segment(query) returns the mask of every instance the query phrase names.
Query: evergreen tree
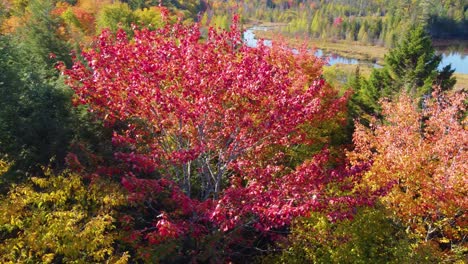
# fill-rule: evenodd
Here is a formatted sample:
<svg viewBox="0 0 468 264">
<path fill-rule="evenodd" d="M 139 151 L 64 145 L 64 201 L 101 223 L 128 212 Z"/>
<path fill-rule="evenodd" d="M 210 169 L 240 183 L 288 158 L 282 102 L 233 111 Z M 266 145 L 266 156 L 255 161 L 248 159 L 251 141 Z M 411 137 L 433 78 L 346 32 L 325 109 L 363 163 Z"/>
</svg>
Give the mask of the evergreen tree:
<svg viewBox="0 0 468 264">
<path fill-rule="evenodd" d="M 48 74 L 57 76 L 58 74 L 54 68 L 56 61 L 62 61 L 71 66 L 71 45 L 62 39 L 58 34 L 61 23 L 60 18 L 51 15 L 51 11 L 55 8 L 54 1 L 50 0 L 30 0 L 27 9 L 29 18 L 26 24 L 20 28 L 15 36 L 17 44 L 22 50 L 26 51 L 27 64 L 34 65 L 34 69 L 41 65 L 42 71 L 48 71 Z"/>
<path fill-rule="evenodd" d="M 71 108 L 71 99 L 72 91 L 65 86 L 54 66 L 56 61 L 60 60 L 66 63 L 71 61 L 70 48 L 68 44 L 57 36 L 58 21 L 49 14 L 53 6 L 53 1 L 46 1 L 32 0 L 26 8 L 30 15 L 28 22 L 14 34 L 10 36 L 0 36 L 0 157 L 14 164 L 10 168 L 10 172 L 20 172 L 18 175 L 26 175 L 22 172 L 34 172 L 40 170 L 40 166 L 47 165 L 53 160 L 52 168 L 63 167 L 63 162 L 74 133 L 73 123 L 74 118 Z M 18 178 L 14 180 L 22 180 Z"/>
<path fill-rule="evenodd" d="M 451 69 L 451 65 L 447 65 L 440 71 L 439 71 L 436 79 L 435 84 L 440 87 L 442 91 L 448 90 L 454 87 L 455 83 L 456 83 L 456 79 L 453 75 L 455 69 Z"/>
<path fill-rule="evenodd" d="M 419 26 L 410 29 L 401 42 L 385 56 L 385 65 L 384 70 L 388 71 L 392 79 L 392 85 L 399 87 L 405 90 L 410 94 L 414 96 L 420 96 L 430 91 L 435 80 L 438 74 L 437 68 L 441 60 L 441 56 L 435 54 L 430 37 L 425 31 L 423 27 Z"/>
<path fill-rule="evenodd" d="M 404 91 L 413 97 L 419 98 L 431 92 L 433 86 L 438 85 L 444 90 L 452 89 L 456 81 L 452 75 L 454 71 L 449 65 L 439 72 L 437 69 L 441 60 L 441 55 L 436 55 L 429 36 L 422 27 L 412 27 L 406 34 L 401 42 L 385 56 L 384 64 L 383 68 L 373 70 L 368 80 L 363 81 L 361 86 L 357 89 L 355 87 L 355 94 L 353 99 L 361 111 L 360 117 L 365 113 L 374 115 L 380 113 L 378 102 L 380 98 L 391 98 L 402 91 Z"/>
<path fill-rule="evenodd" d="M 20 46 L 15 46 L 11 40 L 2 37 L 0 41 L 3 47 L 0 51 L 0 156 L 14 163 L 10 171 L 34 171 L 42 165 L 48 164 L 54 157 L 56 162 L 53 167 L 59 166 L 66 154 L 68 143 L 72 137 L 70 107 L 71 93 L 64 89 L 59 80 L 49 77 L 44 71 L 45 67 L 32 61 L 28 62 L 26 58 L 30 54 Z"/>
</svg>

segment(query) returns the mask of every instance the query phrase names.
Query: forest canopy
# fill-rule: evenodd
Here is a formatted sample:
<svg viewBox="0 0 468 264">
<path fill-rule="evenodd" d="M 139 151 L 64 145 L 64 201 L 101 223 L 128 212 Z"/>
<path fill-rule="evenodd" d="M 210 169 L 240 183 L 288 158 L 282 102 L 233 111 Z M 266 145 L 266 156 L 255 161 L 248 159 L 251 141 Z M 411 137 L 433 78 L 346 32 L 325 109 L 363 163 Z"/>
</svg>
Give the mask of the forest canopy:
<svg viewBox="0 0 468 264">
<path fill-rule="evenodd" d="M 463 37 L 466 9 L 461 1 L 260 1 L 87 1 L 0 1 L 0 262 L 13 263 L 363 263 L 463 263 L 467 256 L 467 150 L 466 89 L 453 90 L 456 80 L 450 67 L 439 68 L 441 57 L 433 49 L 431 35 L 436 38 L 445 25 L 453 25 L 445 37 Z M 287 33 L 303 32 L 312 37 L 361 40 L 391 47 L 381 66 L 364 77 L 358 67 L 346 87 L 334 87 L 335 81 L 324 70 L 325 62 L 304 47 L 293 50 L 284 43 L 247 47 L 242 38 L 242 23 L 256 19 L 288 23 Z"/>
</svg>

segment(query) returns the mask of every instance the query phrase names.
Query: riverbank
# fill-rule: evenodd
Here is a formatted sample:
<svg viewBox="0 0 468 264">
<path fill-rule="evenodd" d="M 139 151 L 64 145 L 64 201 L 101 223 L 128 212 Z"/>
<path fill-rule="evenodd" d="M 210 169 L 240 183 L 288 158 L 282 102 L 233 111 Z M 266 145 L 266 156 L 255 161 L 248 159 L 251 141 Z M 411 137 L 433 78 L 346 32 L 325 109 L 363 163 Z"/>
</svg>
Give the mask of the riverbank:
<svg viewBox="0 0 468 264">
<path fill-rule="evenodd" d="M 305 45 L 308 48 L 316 48 L 321 50 L 325 53 L 331 53 L 346 58 L 375 63 L 382 65 L 383 63 L 384 57 L 388 50 L 387 48 L 380 46 L 367 45 L 359 42 L 355 42 L 340 40 L 334 41 L 319 39 L 302 38 L 298 37 L 294 38 L 288 38 L 278 32 L 277 28 L 285 25 L 274 23 L 267 23 L 265 24 L 250 25 L 250 28 L 254 27 L 259 28 L 254 31 L 257 39 L 262 39 L 269 40 L 273 39 L 278 40 L 293 48 L 302 47 Z M 339 64 L 339 65 L 327 67 L 334 67 L 333 70 L 328 68 L 328 72 L 332 72 L 338 69 L 342 76 L 349 76 L 355 73 L 356 65 Z M 468 89 L 468 74 L 460 73 L 453 73 L 457 80 L 457 82 L 454 89 L 459 90 Z M 361 65 L 361 75 L 364 77 L 369 77 L 372 67 Z M 443 42 L 439 40 L 438 47 L 442 46 Z"/>
<path fill-rule="evenodd" d="M 466 40 L 460 40 L 454 39 L 450 40 L 438 39 L 433 39 L 432 41 L 434 48 L 443 52 L 449 52 L 454 51 L 461 52 L 467 54 L 468 54 L 468 41 Z"/>
<path fill-rule="evenodd" d="M 345 86 L 348 79 L 355 75 L 357 65 L 353 64 L 337 64 L 330 66 L 324 66 L 324 75 L 325 79 L 335 87 L 343 91 L 350 87 Z M 457 80 L 453 90 L 468 90 L 468 74 L 454 73 L 454 75 Z M 360 64 L 360 75 L 365 78 L 369 77 L 372 71 L 372 67 L 367 64 Z"/>
<path fill-rule="evenodd" d="M 260 28 L 265 28 L 268 30 L 256 30 L 255 34 L 258 39 L 279 39 L 285 42 L 286 45 L 293 47 L 299 47 L 304 45 L 304 42 L 308 48 L 315 48 L 323 50 L 326 53 L 332 53 L 345 58 L 361 60 L 379 64 L 383 64 L 384 55 L 388 52 L 387 48 L 380 46 L 367 45 L 356 41 L 352 42 L 351 41 L 339 40 L 333 41 L 321 39 L 316 39 L 303 37 L 287 38 L 275 29 L 276 28 L 283 25 L 277 24 L 261 24 Z"/>
<path fill-rule="evenodd" d="M 455 78 L 456 76 L 457 81 L 454 87 L 455 90 L 468 90 L 468 74 L 454 73 Z"/>
</svg>

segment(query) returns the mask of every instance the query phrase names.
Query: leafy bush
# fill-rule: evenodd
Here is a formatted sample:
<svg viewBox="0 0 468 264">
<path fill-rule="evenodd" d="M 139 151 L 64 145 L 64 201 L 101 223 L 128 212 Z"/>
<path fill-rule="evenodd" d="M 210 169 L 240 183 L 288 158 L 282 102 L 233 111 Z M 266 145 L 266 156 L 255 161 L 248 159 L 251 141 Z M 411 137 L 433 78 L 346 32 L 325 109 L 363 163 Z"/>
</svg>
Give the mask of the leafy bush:
<svg viewBox="0 0 468 264">
<path fill-rule="evenodd" d="M 125 203 L 125 197 L 116 184 L 103 180 L 98 180 L 87 185 L 80 175 L 66 172 L 60 175 L 54 175 L 49 171 L 45 171 L 45 177 L 32 177 L 27 182 L 12 187 L 8 195 L 1 197 L 0 204 L 0 262 L 52 263 L 63 262 L 87 263 L 108 261 L 112 263 L 125 263 L 128 258 L 128 254 L 115 249 L 114 245 L 119 233 L 115 226 L 116 218 L 115 209 Z"/>
<path fill-rule="evenodd" d="M 291 234 L 282 245 L 282 252 L 276 255 L 269 255 L 260 260 L 264 263 L 364 263 L 434 263 L 438 258 L 422 247 L 416 250 L 416 246 L 405 231 L 405 227 L 388 216 L 388 212 L 380 206 L 372 208 L 360 208 L 354 218 L 335 222 L 330 221 L 326 215 L 312 212 L 311 216 L 299 219 L 293 224 Z"/>
</svg>

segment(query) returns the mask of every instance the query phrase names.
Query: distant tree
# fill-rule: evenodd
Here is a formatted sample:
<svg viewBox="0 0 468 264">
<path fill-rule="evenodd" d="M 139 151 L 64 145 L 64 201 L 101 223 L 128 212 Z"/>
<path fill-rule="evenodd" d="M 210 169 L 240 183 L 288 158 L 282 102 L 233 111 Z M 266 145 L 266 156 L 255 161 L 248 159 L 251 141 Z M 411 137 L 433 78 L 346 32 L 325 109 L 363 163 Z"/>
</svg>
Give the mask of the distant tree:
<svg viewBox="0 0 468 264">
<path fill-rule="evenodd" d="M 14 36 L 19 46 L 28 53 L 27 59 L 24 60 L 29 62 L 30 66 L 34 64 L 33 68 L 40 67 L 42 71 L 47 71 L 50 76 L 56 75 L 57 77 L 58 73 L 54 68 L 56 61 L 64 61 L 69 67 L 71 64 L 71 46 L 63 39 L 58 34 L 61 24 L 60 18 L 51 14 L 55 8 L 54 1 L 50 0 L 30 0 L 27 10 L 29 16 L 25 25 L 19 28 Z"/>
<path fill-rule="evenodd" d="M 162 27 L 166 22 L 168 14 L 168 10 L 163 7 L 153 7 L 149 8 L 146 8 L 134 11 L 134 14 L 137 20 L 137 22 L 136 20 L 137 25 L 150 28 L 150 29 L 154 29 Z"/>
<path fill-rule="evenodd" d="M 451 68 L 451 65 L 446 65 L 442 70 L 438 71 L 438 74 L 435 81 L 435 85 L 441 89 L 443 91 L 449 90 L 449 89 L 453 88 L 456 82 L 456 78 L 452 75 L 455 71 L 456 70 Z"/>
<path fill-rule="evenodd" d="M 61 37 L 63 38 L 65 34 L 70 34 L 69 38 L 71 42 L 79 42 L 83 43 L 84 37 L 91 38 L 95 33 L 95 16 L 92 12 L 78 6 L 71 6 L 65 3 L 58 3 L 55 9 L 51 12 L 55 15 L 60 17 L 63 21 L 64 27 L 66 27 L 64 34 L 63 33 Z"/>
<path fill-rule="evenodd" d="M 109 5 L 105 5 L 99 12 L 96 20 L 97 32 L 99 32 L 103 29 L 109 29 L 113 32 L 116 32 L 118 28 L 123 28 L 126 32 L 131 33 L 131 23 L 137 23 L 137 19 L 135 15 L 128 5 L 129 4 L 117 2 Z"/>
<path fill-rule="evenodd" d="M 136 10 L 141 9 L 148 8 L 152 6 L 156 6 L 162 1 L 154 0 L 127 0 L 125 1 L 121 1 L 128 3 L 132 10 Z"/>
</svg>

